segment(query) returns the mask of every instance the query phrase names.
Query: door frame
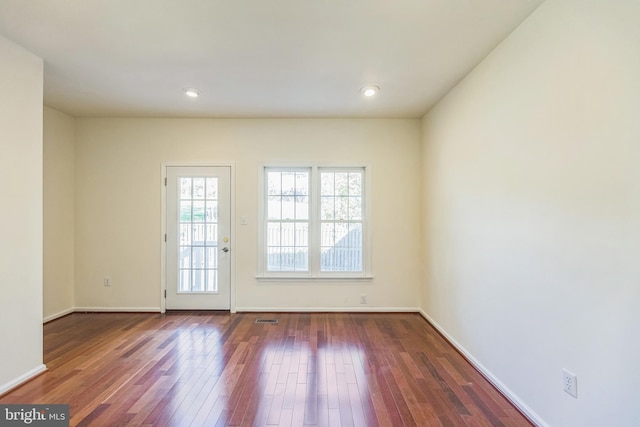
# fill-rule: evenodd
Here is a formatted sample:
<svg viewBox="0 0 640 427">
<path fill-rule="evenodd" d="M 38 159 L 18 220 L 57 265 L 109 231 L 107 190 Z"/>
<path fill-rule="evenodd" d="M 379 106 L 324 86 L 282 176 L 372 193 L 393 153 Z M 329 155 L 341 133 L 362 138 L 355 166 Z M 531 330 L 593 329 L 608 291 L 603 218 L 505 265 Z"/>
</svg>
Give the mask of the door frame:
<svg viewBox="0 0 640 427">
<path fill-rule="evenodd" d="M 236 313 L 236 294 L 235 290 L 236 274 L 235 239 L 236 235 L 235 224 L 235 162 L 162 162 L 161 167 L 161 229 L 160 233 L 161 251 L 161 276 L 159 293 L 160 301 L 161 313 L 166 313 L 166 303 L 165 292 L 167 288 L 167 279 L 166 275 L 167 259 L 167 242 L 165 241 L 167 217 L 167 188 L 166 183 L 168 167 L 230 167 L 230 222 L 229 227 L 231 243 L 230 262 L 230 313 Z"/>
</svg>

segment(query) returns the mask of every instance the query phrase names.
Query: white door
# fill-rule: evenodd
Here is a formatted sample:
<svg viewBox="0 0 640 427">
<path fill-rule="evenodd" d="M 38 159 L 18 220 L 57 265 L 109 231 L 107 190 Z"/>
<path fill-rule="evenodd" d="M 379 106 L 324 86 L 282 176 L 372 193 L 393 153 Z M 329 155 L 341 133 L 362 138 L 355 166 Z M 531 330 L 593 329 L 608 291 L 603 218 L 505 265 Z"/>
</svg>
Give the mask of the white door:
<svg viewBox="0 0 640 427">
<path fill-rule="evenodd" d="M 167 166 L 166 222 L 167 232 L 166 257 L 166 309 L 230 309 L 230 167 L 182 167 Z"/>
</svg>

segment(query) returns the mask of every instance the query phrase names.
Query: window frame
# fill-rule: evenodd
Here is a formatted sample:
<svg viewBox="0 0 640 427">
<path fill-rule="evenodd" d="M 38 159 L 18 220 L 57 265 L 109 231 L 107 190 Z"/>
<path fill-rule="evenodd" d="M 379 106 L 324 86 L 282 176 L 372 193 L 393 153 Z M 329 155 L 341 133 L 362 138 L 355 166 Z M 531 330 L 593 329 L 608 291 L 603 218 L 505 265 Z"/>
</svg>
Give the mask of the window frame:
<svg viewBox="0 0 640 427">
<path fill-rule="evenodd" d="M 297 281 L 316 280 L 369 280 L 373 278 L 371 272 L 371 167 L 368 165 L 305 163 L 288 164 L 276 163 L 260 164 L 259 171 L 258 248 L 258 273 L 255 278 L 264 281 L 272 281 L 293 280 Z M 267 215 L 267 203 L 268 191 L 266 187 L 266 177 L 269 170 L 282 172 L 308 170 L 310 174 L 309 195 L 309 234 L 308 238 L 309 248 L 308 271 L 267 271 L 267 241 L 266 237 L 268 220 Z M 320 230 L 322 221 L 320 209 L 321 199 L 320 172 L 348 172 L 357 170 L 362 173 L 363 186 L 362 201 L 362 271 L 353 272 L 343 271 L 321 271 L 321 253 Z"/>
</svg>

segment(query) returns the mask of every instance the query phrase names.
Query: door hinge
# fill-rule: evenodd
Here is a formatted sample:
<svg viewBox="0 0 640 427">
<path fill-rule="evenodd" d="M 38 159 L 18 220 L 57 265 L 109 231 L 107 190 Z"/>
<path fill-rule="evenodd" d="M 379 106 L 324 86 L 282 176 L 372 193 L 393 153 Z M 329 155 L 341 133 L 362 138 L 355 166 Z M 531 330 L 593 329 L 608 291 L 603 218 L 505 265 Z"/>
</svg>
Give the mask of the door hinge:
<svg viewBox="0 0 640 427">
<path fill-rule="evenodd" d="M 164 181 L 164 185 L 167 186 L 167 179 L 165 176 Z"/>
<path fill-rule="evenodd" d="M 164 234 L 164 241 L 167 242 L 167 234 Z"/>
<path fill-rule="evenodd" d="M 164 293 L 164 297 L 166 300 L 167 294 L 167 292 L 165 288 Z"/>
</svg>

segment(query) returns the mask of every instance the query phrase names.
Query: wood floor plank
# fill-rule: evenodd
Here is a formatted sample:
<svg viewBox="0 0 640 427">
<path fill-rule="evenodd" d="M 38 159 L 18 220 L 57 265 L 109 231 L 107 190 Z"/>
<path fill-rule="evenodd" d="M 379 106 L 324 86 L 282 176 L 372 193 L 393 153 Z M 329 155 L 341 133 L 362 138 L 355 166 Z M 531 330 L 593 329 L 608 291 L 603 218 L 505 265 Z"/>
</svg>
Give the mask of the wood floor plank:
<svg viewBox="0 0 640 427">
<path fill-rule="evenodd" d="M 75 313 L 44 325 L 44 359 L 49 371 L 0 398 L 0 403 L 69 403 L 72 426 L 293 426 L 496 426 L 519 427 L 533 425 L 423 319 L 415 314 L 329 313 L 263 313 L 179 312 L 162 315 L 138 313 Z M 255 324 L 258 317 L 278 319 L 279 324 Z"/>
</svg>

